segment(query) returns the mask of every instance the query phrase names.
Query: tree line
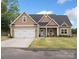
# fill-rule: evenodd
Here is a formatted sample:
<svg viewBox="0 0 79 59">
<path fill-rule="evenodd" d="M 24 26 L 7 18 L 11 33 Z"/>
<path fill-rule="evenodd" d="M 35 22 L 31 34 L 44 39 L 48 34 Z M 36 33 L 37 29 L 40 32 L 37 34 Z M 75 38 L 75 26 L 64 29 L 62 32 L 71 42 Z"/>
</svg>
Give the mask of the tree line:
<svg viewBox="0 0 79 59">
<path fill-rule="evenodd" d="M 11 22 L 12 21 L 19 15 L 19 9 L 18 0 L 2 0 L 1 3 L 1 31 L 9 31 L 10 29 L 9 30 L 9 25 Z"/>
</svg>

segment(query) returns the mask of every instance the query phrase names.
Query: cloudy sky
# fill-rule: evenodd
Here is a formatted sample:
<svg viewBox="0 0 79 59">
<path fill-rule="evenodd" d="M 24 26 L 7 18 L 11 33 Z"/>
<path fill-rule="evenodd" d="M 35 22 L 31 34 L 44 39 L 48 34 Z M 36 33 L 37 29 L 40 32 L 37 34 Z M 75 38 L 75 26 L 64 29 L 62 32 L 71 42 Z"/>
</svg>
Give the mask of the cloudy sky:
<svg viewBox="0 0 79 59">
<path fill-rule="evenodd" d="M 67 15 L 69 18 L 74 28 L 78 25 L 75 24 L 77 24 L 77 20 L 76 15 L 77 17 L 76 12 L 77 7 L 76 4 L 76 0 L 19 0 L 19 5 L 20 13 L 25 12 L 29 14 L 52 14 L 63 15 Z"/>
</svg>

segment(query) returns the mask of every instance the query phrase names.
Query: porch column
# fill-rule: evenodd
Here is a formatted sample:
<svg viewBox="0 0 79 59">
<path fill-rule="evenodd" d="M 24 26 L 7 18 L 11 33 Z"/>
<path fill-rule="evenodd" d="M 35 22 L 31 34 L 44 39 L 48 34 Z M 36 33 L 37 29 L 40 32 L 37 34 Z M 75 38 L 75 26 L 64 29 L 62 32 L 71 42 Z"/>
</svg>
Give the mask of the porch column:
<svg viewBox="0 0 79 59">
<path fill-rule="evenodd" d="M 72 32 L 71 28 L 69 28 L 69 32 L 70 34 L 68 35 L 72 36 Z"/>
<path fill-rule="evenodd" d="M 37 27 L 37 37 L 39 37 L 39 24 Z"/>
<path fill-rule="evenodd" d="M 59 28 L 59 27 L 57 27 L 57 36 L 59 36 L 59 31 L 60 33 Z"/>
<path fill-rule="evenodd" d="M 10 26 L 10 34 L 12 37 L 12 26 Z"/>
<path fill-rule="evenodd" d="M 47 26 L 46 28 L 46 38 L 47 36 Z"/>
</svg>

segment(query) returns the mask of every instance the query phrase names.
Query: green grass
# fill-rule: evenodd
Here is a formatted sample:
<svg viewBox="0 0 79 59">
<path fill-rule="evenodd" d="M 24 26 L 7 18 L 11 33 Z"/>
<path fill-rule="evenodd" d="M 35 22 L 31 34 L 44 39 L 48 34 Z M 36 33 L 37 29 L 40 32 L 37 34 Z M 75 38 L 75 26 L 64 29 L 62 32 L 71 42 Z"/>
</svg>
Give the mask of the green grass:
<svg viewBox="0 0 79 59">
<path fill-rule="evenodd" d="M 1 41 L 8 40 L 10 38 L 7 36 L 1 36 Z"/>
<path fill-rule="evenodd" d="M 32 44 L 28 47 L 31 48 L 76 48 L 77 47 L 76 43 L 77 45 L 77 37 L 75 36 L 71 37 L 52 37 L 42 38 L 38 38 L 32 42 Z"/>
</svg>

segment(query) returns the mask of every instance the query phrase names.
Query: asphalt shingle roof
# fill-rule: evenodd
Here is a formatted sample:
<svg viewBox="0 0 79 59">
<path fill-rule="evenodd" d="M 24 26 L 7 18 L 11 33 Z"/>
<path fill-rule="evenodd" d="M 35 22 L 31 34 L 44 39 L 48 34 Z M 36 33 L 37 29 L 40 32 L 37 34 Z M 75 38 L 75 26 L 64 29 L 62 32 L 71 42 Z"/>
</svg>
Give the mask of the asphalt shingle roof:
<svg viewBox="0 0 79 59">
<path fill-rule="evenodd" d="M 37 22 L 40 20 L 43 15 L 41 14 L 42 15 L 36 14 L 30 14 L 31 17 Z"/>
<path fill-rule="evenodd" d="M 70 22 L 68 17 L 65 15 L 58 15 L 52 14 L 48 14 L 50 18 L 51 17 L 53 19 L 60 25 L 64 22 L 66 23 L 70 26 L 72 26 L 71 22 Z M 44 14 L 30 14 L 31 17 L 37 22 L 40 20 L 43 15 Z M 39 23 L 39 25 L 44 26 L 48 23 L 46 22 L 43 22 Z"/>
</svg>

